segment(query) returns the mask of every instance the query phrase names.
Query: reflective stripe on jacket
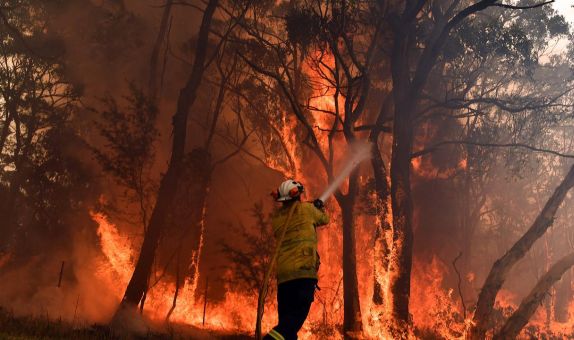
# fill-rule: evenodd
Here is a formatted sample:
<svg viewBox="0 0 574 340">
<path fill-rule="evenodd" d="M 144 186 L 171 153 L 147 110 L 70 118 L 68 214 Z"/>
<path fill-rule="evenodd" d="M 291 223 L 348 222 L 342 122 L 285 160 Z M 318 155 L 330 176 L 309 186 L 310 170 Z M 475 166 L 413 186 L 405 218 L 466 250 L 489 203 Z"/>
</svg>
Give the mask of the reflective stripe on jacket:
<svg viewBox="0 0 574 340">
<path fill-rule="evenodd" d="M 286 226 L 287 230 L 279 251 L 277 262 L 277 279 L 279 283 L 301 278 L 312 278 L 317 279 L 317 272 L 319 264 L 319 260 L 317 252 L 317 239 L 315 227 L 329 223 L 329 217 L 325 213 L 317 209 L 312 203 L 302 202 L 296 207 L 289 224 Z M 272 223 L 274 234 L 277 241 L 281 235 L 281 230 L 289 212 L 290 206 L 285 206 L 276 210 L 272 218 Z"/>
</svg>

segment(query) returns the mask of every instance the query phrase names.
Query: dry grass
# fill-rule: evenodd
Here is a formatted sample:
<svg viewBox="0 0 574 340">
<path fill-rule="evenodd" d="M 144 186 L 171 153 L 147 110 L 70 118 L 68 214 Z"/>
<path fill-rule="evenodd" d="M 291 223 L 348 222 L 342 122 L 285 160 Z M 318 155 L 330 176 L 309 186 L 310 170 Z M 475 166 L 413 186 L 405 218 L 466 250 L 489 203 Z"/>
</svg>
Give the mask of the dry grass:
<svg viewBox="0 0 574 340">
<path fill-rule="evenodd" d="M 80 325 L 61 320 L 50 319 L 45 316 L 16 316 L 11 312 L 4 309 L 0 308 L 0 340 L 40 340 L 63 339 L 86 340 L 102 340 L 147 339 L 151 340 L 160 339 L 206 339 L 244 340 L 253 339 L 250 336 L 241 334 L 224 334 L 212 331 L 202 330 L 186 325 L 172 325 L 167 329 L 161 329 L 156 327 L 155 331 L 143 337 L 129 337 L 116 335 L 108 326 L 102 325 Z"/>
<path fill-rule="evenodd" d="M 70 323 L 60 320 L 51 320 L 46 317 L 17 317 L 10 312 L 0 308 L 0 339 L 24 339 L 28 340 L 43 339 L 92 339 L 120 339 L 115 337 L 109 328 L 95 325 L 90 327 L 75 327 Z"/>
</svg>

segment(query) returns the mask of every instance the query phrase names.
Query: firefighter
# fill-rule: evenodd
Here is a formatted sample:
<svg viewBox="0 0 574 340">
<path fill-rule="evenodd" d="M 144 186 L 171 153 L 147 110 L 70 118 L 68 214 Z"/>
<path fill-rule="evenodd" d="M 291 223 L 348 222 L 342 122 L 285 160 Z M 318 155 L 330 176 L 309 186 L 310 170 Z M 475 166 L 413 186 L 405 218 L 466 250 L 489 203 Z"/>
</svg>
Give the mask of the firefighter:
<svg viewBox="0 0 574 340">
<path fill-rule="evenodd" d="M 273 194 L 276 201 L 282 202 L 282 206 L 275 211 L 272 217 L 272 224 L 275 237 L 278 242 L 284 225 L 286 230 L 283 240 L 278 246 L 280 247 L 277 259 L 277 279 L 278 285 L 277 294 L 279 323 L 262 339 L 267 340 L 288 340 L 297 339 L 297 334 L 303 325 L 306 319 L 313 301 L 318 278 L 317 273 L 320 263 L 317 248 L 317 237 L 315 228 L 328 223 L 329 219 L 324 210 L 323 202 L 318 199 L 311 203 L 301 201 L 301 196 L 304 191 L 303 185 L 299 182 L 292 180 L 288 180 L 283 182 Z M 297 204 L 289 222 L 286 226 L 285 224 L 288 214 L 293 204 Z"/>
</svg>

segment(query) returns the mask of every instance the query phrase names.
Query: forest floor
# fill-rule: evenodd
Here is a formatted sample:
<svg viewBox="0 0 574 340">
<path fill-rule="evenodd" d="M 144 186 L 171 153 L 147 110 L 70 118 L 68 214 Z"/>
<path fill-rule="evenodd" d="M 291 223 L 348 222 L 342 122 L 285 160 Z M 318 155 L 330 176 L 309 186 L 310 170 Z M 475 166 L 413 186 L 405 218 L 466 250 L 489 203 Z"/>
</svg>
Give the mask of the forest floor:
<svg viewBox="0 0 574 340">
<path fill-rule="evenodd" d="M 190 339 L 209 340 L 213 339 L 232 340 L 248 340 L 253 338 L 248 335 L 240 334 L 226 334 L 219 332 L 199 329 L 191 326 L 174 324 L 169 327 L 154 327 L 153 331 L 144 336 L 135 337 L 115 334 L 110 328 L 105 325 L 100 325 L 96 324 L 92 325 L 85 324 L 81 325 L 73 324 L 66 321 L 49 319 L 46 317 L 16 316 L 9 311 L 0 308 L 0 340 L 46 340 L 50 339 L 99 340 L 116 340 L 132 339 L 136 340 L 143 339 L 155 340 L 172 339 Z"/>
</svg>

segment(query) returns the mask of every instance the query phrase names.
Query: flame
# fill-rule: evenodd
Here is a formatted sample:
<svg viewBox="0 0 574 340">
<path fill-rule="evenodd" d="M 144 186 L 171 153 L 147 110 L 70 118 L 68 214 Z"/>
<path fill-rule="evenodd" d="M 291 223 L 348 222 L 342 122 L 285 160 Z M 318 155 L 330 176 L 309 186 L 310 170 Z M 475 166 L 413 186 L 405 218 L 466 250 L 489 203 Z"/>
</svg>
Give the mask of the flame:
<svg viewBox="0 0 574 340">
<path fill-rule="evenodd" d="M 188 279 L 180 289 L 180 293 L 177 300 L 177 307 L 169 319 L 174 322 L 178 322 L 208 329 L 221 330 L 234 330 L 244 332 L 252 332 L 252 328 L 255 323 L 255 309 L 252 313 L 246 312 L 245 306 L 256 306 L 256 297 L 240 292 L 234 292 L 232 287 L 227 286 L 225 296 L 221 302 L 208 304 L 207 315 L 203 326 L 203 296 L 196 300 L 196 291 L 199 287 L 199 274 L 192 280 Z M 135 253 L 129 238 L 121 234 L 116 226 L 102 213 L 91 212 L 91 217 L 98 224 L 97 233 L 99 237 L 104 260 L 99 265 L 99 269 L 97 274 L 108 287 L 114 287 L 113 292 L 119 301 L 130 278 L 134 267 L 134 258 Z M 161 282 L 150 288 L 146 300 L 144 314 L 152 320 L 163 321 L 172 305 L 175 288 L 175 282 Z M 271 308 L 266 317 L 264 327 L 271 328 L 277 320 L 273 316 L 277 312 Z M 194 261 L 193 265 L 198 267 L 198 261 Z M 200 256 L 199 251 L 194 258 Z M 203 244 L 202 240 L 200 250 Z"/>
<path fill-rule="evenodd" d="M 300 144 L 296 139 L 296 134 L 293 133 L 297 126 L 297 122 L 292 119 L 288 119 L 287 114 L 281 116 L 281 122 L 278 126 L 274 126 L 275 129 L 280 132 L 280 136 L 275 137 L 280 139 L 279 142 L 284 147 L 284 151 L 287 153 L 286 157 L 294 163 L 292 168 L 286 167 L 281 163 L 279 157 L 275 158 L 269 155 L 265 158 L 266 164 L 268 167 L 282 173 L 291 178 L 300 178 L 302 164 L 301 157 L 298 156 L 299 152 Z"/>
<path fill-rule="evenodd" d="M 364 333 L 360 336 L 365 339 L 394 339 L 390 326 L 394 322 L 391 311 L 392 296 L 389 287 L 397 259 L 389 255 L 387 259 L 380 258 L 381 246 L 393 244 L 392 228 L 381 228 L 383 224 L 392 226 L 392 203 L 387 199 L 385 208 L 380 201 L 375 216 L 359 215 L 356 219 L 357 244 L 366 245 L 357 251 L 357 272 Z M 467 312 L 465 319 L 458 293 L 453 287 L 447 287 L 445 280 L 450 268 L 435 256 L 427 262 L 416 259 L 413 268 L 411 287 L 411 309 L 414 327 L 406 331 L 405 338 L 420 338 L 419 332 L 427 332 L 438 338 L 453 339 L 463 339 L 471 325 L 472 314 Z M 302 339 L 338 339 L 342 337 L 338 330 L 343 322 L 342 253 L 341 213 L 337 204 L 328 204 L 328 210 L 331 220 L 329 225 L 318 230 L 318 246 L 321 257 L 321 267 L 319 273 L 319 283 L 321 290 L 317 292 L 306 323 L 298 335 Z M 170 318 L 171 322 L 178 322 L 202 328 L 235 332 L 252 333 L 255 324 L 257 297 L 237 289 L 231 285 L 226 285 L 224 299 L 207 304 L 205 326 L 203 326 L 203 282 L 199 276 L 199 262 L 203 245 L 204 218 L 202 218 L 200 246 L 192 261 L 194 277 L 185 281 L 177 299 L 177 306 Z M 113 289 L 119 300 L 134 268 L 134 243 L 141 240 L 131 240 L 125 235 L 102 213 L 92 213 L 92 219 L 98 223 L 98 234 L 104 259 L 98 273 Z M 320 56 L 312 53 L 302 69 L 316 87 L 309 101 L 313 122 L 321 149 L 325 152 L 331 147 L 335 147 L 334 160 L 340 159 L 346 142 L 341 137 L 329 141 L 328 134 L 336 118 L 324 112 L 344 108 L 344 96 L 335 97 L 335 90 L 321 75 L 321 65 L 312 61 Z M 293 130 L 297 129 L 297 121 L 285 112 L 275 127 L 288 156 L 294 163 L 293 168 L 286 167 L 277 155 L 267 155 L 265 161 L 268 166 L 305 183 L 310 192 L 317 192 L 321 183 L 320 172 L 305 171 L 309 160 L 303 159 L 302 146 Z M 175 288 L 175 283 L 161 281 L 149 290 L 144 312 L 151 319 L 163 321 L 172 305 Z M 439 169 L 433 166 L 432 157 L 426 156 L 412 159 L 413 172 L 419 177 L 446 179 L 458 172 L 467 170 L 467 159 L 462 155 L 450 169 Z M 517 309 L 516 298 L 509 291 L 502 290 L 498 297 L 496 307 L 510 311 Z M 263 330 L 269 330 L 277 321 L 277 307 L 273 301 L 267 305 L 263 321 Z M 562 324 L 552 322 L 550 329 L 555 334 L 568 334 L 572 332 L 573 322 Z M 374 304 L 373 299 L 373 284 L 375 280 L 381 288 L 382 304 Z M 546 318 L 541 308 L 531 323 L 541 329 Z M 324 65 L 333 65 L 334 59 L 328 55 L 321 55 Z M 476 280 L 476 273 L 468 273 L 464 279 L 470 283 Z M 380 240 L 385 242 L 375 243 L 375 230 L 383 230 Z M 569 304 L 570 320 L 574 320 L 574 303 Z M 224 276 L 232 283 L 234 273 L 227 271 Z M 425 138 L 432 134 L 432 128 L 428 126 Z M 361 184 L 365 184 L 365 179 L 361 177 Z M 344 119 L 344 109 L 340 113 Z"/>
<path fill-rule="evenodd" d="M 411 287 L 411 310 L 416 327 L 422 329 L 429 329 L 440 338 L 451 339 L 464 339 L 470 325 L 470 317 L 463 319 L 460 303 L 456 300 L 454 289 L 452 288 L 445 289 L 443 279 L 448 270 L 447 266 L 434 256 L 430 263 L 416 263 L 413 272 L 413 284 Z"/>
<path fill-rule="evenodd" d="M 106 216 L 102 213 L 90 212 L 92 219 L 98 224 L 97 233 L 100 239 L 101 249 L 107 262 L 101 265 L 97 274 L 102 278 L 111 283 L 113 287 L 116 287 L 115 291 L 118 299 L 122 297 L 123 290 L 127 285 L 131 276 L 134 265 L 133 260 L 133 254 L 131 242 L 125 236 L 121 235 L 115 225 L 109 222 Z"/>
</svg>

